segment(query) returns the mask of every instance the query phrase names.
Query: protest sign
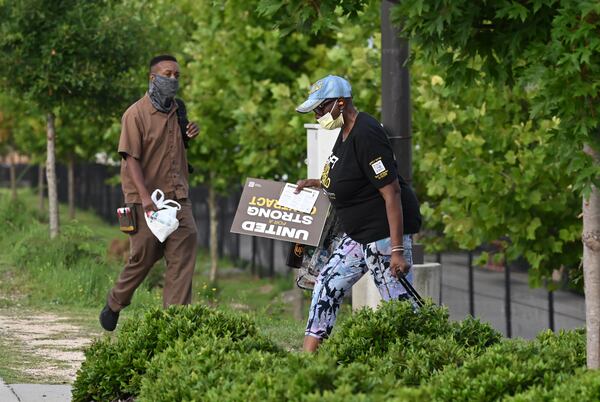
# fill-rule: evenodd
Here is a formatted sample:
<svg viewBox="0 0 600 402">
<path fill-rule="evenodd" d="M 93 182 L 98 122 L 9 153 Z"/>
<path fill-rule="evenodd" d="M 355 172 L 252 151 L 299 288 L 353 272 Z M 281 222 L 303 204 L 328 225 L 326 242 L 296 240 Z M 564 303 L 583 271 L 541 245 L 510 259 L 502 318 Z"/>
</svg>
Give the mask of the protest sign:
<svg viewBox="0 0 600 402">
<path fill-rule="evenodd" d="M 326 195 L 320 192 L 311 211 L 307 213 L 298 211 L 279 205 L 278 200 L 286 183 L 260 179 L 247 178 L 232 225 L 231 232 L 292 242 L 315 246 L 319 245 L 325 223 L 330 207 L 330 203 Z"/>
</svg>

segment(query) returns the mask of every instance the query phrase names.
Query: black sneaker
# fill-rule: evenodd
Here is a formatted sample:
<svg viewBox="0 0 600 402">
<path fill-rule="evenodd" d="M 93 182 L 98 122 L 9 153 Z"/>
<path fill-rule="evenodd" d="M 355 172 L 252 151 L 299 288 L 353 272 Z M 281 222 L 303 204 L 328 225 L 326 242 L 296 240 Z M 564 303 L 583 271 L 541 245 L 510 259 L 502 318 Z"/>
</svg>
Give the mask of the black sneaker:
<svg viewBox="0 0 600 402">
<path fill-rule="evenodd" d="M 99 316 L 99 320 L 102 327 L 107 331 L 112 331 L 116 328 L 119 317 L 119 312 L 115 312 L 111 310 L 107 303 L 101 312 Z"/>
</svg>

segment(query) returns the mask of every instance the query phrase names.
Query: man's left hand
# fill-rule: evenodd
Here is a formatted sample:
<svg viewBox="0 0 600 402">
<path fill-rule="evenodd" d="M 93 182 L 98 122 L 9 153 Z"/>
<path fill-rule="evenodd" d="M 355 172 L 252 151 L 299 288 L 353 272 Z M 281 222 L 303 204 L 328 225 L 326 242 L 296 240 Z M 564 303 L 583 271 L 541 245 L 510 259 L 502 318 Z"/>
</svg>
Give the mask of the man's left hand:
<svg viewBox="0 0 600 402">
<path fill-rule="evenodd" d="M 391 272 L 394 277 L 398 277 L 398 273 L 406 274 L 410 271 L 410 266 L 405 259 L 402 253 L 398 252 L 393 252 L 391 256 L 390 266 Z"/>
<path fill-rule="evenodd" d="M 189 122 L 191 123 L 188 123 L 186 133 L 189 139 L 190 138 L 191 139 L 195 137 L 199 134 L 199 128 L 197 124 L 193 122 Z"/>
</svg>

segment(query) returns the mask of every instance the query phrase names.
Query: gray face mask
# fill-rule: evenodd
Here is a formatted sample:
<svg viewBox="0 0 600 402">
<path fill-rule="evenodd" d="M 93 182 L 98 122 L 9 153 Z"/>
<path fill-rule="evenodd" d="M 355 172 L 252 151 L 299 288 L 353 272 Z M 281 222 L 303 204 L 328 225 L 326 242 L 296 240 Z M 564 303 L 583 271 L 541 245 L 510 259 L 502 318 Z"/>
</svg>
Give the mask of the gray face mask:
<svg viewBox="0 0 600 402">
<path fill-rule="evenodd" d="M 150 80 L 149 85 L 149 91 L 148 91 L 151 102 L 156 109 L 167 114 L 171 108 L 173 99 L 178 91 L 179 83 L 177 79 L 167 77 L 155 74 L 155 80 Z"/>
</svg>

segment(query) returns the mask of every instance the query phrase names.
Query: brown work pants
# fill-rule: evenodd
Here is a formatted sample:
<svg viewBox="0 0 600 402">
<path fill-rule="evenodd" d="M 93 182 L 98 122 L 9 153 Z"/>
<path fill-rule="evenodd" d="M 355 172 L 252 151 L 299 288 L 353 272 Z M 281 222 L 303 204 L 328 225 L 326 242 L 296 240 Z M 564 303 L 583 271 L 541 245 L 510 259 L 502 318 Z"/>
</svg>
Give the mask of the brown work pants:
<svg viewBox="0 0 600 402">
<path fill-rule="evenodd" d="M 135 291 L 145 278 L 154 264 L 164 256 L 166 260 L 167 269 L 166 269 L 163 293 L 163 303 L 164 307 L 174 304 L 190 304 L 192 293 L 192 279 L 196 260 L 197 242 L 197 231 L 192 212 L 191 200 L 187 199 L 178 200 L 182 208 L 177 214 L 179 221 L 179 227 L 162 243 L 157 239 L 147 226 L 142 206 L 135 203 L 135 212 L 137 221 L 138 231 L 130 236 L 130 257 L 114 286 L 108 294 L 108 304 L 110 309 L 116 312 L 129 305 Z"/>
</svg>

